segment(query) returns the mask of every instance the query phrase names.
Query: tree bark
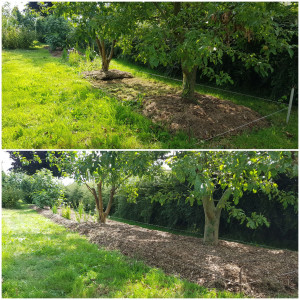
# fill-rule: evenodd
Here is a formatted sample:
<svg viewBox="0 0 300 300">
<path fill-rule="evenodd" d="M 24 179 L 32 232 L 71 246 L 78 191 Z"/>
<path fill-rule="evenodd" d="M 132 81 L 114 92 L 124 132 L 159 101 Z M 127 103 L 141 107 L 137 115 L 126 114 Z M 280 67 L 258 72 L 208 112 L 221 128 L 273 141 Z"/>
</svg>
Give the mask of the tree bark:
<svg viewBox="0 0 300 300">
<path fill-rule="evenodd" d="M 112 187 L 110 195 L 110 198 L 106 209 L 104 213 L 104 211 L 102 193 L 102 182 L 99 182 L 97 185 L 98 195 L 94 188 L 91 188 L 86 182 L 86 185 L 89 191 L 93 194 L 95 201 L 96 207 L 98 214 L 98 222 L 101 223 L 106 223 L 107 215 L 108 217 L 111 208 L 115 192 L 116 188 L 114 187 Z"/>
<path fill-rule="evenodd" d="M 195 98 L 195 86 L 196 80 L 197 66 L 192 67 L 192 69 L 189 69 L 182 64 L 183 80 L 182 98 L 183 98 L 188 101 L 194 102 Z"/>
<path fill-rule="evenodd" d="M 102 61 L 102 71 L 106 72 L 109 70 L 109 66 L 114 53 L 114 49 L 116 41 L 116 40 L 113 41 L 111 46 L 111 50 L 110 51 L 109 56 L 107 56 L 106 49 L 105 50 L 105 45 L 104 41 L 96 37 L 96 41 Z"/>
<path fill-rule="evenodd" d="M 219 237 L 219 232 L 220 218 L 222 210 L 225 206 L 227 201 L 231 195 L 233 191 L 229 188 L 224 191 L 224 192 L 222 196 L 218 201 L 216 206 L 215 207 L 214 200 L 208 196 L 204 197 L 202 201 L 204 209 L 205 217 L 204 240 L 205 243 L 209 243 L 217 246 Z"/>
<path fill-rule="evenodd" d="M 221 209 L 219 209 L 215 207 L 213 199 L 208 198 L 210 197 L 205 197 L 203 200 L 203 204 L 205 216 L 204 240 L 205 243 L 216 245 L 218 244 L 219 232 L 219 225 L 220 221 Z"/>
</svg>

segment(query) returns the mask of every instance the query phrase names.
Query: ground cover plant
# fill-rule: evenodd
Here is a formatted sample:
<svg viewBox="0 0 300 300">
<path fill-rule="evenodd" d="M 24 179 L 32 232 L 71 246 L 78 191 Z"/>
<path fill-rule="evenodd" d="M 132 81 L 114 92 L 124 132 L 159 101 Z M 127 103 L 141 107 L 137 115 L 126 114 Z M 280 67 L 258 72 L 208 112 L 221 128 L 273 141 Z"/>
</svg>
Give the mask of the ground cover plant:
<svg viewBox="0 0 300 300">
<path fill-rule="evenodd" d="M 165 297 L 169 298 L 178 297 L 195 297 L 199 298 L 208 297 L 233 297 L 241 295 L 206 289 L 196 284 L 190 283 L 173 276 L 166 276 L 161 270 L 147 266 L 139 260 L 129 258 L 116 251 L 109 251 L 88 242 L 86 238 L 76 233 L 72 233 L 64 228 L 39 215 L 35 211 L 25 206 L 21 210 L 3 210 L 2 225 L 2 298 L 51 298 L 80 297 L 84 298 L 95 297 L 99 298 L 114 297 L 136 297 L 140 298 L 149 297 Z"/>
<path fill-rule="evenodd" d="M 284 124 L 286 109 L 268 118 L 269 126 L 254 130 L 245 130 L 241 135 L 218 137 L 209 141 L 197 140 L 193 137 L 193 133 L 188 131 L 184 134 L 182 131 L 170 133 L 165 127 L 154 123 L 142 115 L 141 109 L 148 92 L 155 89 L 160 84 L 158 94 L 164 90 L 177 89 L 180 83 L 171 80 L 159 78 L 144 72 L 153 72 L 148 69 L 135 66 L 120 60 L 112 60 L 111 67 L 130 72 L 135 76 L 143 80 L 147 80 L 148 88 L 138 85 L 125 85 L 120 83 L 92 88 L 88 81 L 78 75 L 84 71 L 99 68 L 101 61 L 96 59 L 93 63 L 84 64 L 79 62 L 73 67 L 63 63 L 57 58 L 52 58 L 44 48 L 30 51 L 3 51 L 3 75 L 2 140 L 4 148 L 135 148 L 297 148 L 297 111 L 293 111 L 288 125 Z M 280 105 L 262 101 L 254 98 L 237 95 L 231 95 L 226 92 L 218 91 L 208 88 L 197 87 L 196 91 L 232 101 L 237 104 L 246 106 L 264 116 L 283 108 Z"/>
</svg>

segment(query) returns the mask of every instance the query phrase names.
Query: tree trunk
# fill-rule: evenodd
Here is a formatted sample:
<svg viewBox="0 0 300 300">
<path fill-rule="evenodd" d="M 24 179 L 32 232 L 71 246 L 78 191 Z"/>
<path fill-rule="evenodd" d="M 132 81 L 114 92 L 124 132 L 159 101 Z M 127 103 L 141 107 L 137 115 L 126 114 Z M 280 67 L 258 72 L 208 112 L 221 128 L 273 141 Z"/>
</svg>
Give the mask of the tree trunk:
<svg viewBox="0 0 300 300">
<path fill-rule="evenodd" d="M 205 219 L 204 238 L 204 242 L 207 243 L 211 244 L 216 245 L 218 244 L 219 232 L 220 217 L 221 213 L 221 208 L 217 208 L 214 204 L 214 200 L 209 198 L 210 197 L 205 197 L 203 200 L 203 204 L 205 215 Z"/>
<path fill-rule="evenodd" d="M 99 51 L 99 53 L 102 59 L 102 71 L 107 72 L 109 69 L 109 65 L 113 56 L 115 44 L 116 44 L 116 40 L 113 41 L 111 47 L 110 53 L 108 56 L 105 48 L 105 44 L 103 40 L 96 37 L 96 41 Z"/>
<path fill-rule="evenodd" d="M 98 222 L 101 223 L 106 223 L 107 216 L 108 216 L 111 209 L 116 189 L 113 185 L 112 189 L 111 187 L 110 198 L 106 209 L 104 213 L 102 191 L 102 182 L 99 182 L 97 185 L 98 195 L 95 189 L 90 187 L 87 183 L 85 183 L 89 191 L 93 194 L 95 201 L 96 207 L 98 214 Z"/>
<path fill-rule="evenodd" d="M 183 83 L 182 98 L 183 98 L 188 101 L 194 102 L 195 98 L 195 86 L 196 80 L 197 66 L 195 66 L 190 70 L 182 65 L 183 79 Z"/>
<path fill-rule="evenodd" d="M 110 61 L 107 61 L 109 60 L 105 57 L 103 58 L 102 59 L 102 71 L 104 71 L 105 72 L 109 70 L 109 67 Z"/>
</svg>

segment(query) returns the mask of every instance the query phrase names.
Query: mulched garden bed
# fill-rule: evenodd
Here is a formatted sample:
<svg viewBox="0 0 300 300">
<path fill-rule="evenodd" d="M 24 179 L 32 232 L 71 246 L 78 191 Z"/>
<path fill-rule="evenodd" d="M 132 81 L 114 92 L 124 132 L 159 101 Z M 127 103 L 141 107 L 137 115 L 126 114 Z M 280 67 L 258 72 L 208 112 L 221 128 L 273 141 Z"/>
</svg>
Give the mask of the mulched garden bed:
<svg viewBox="0 0 300 300">
<path fill-rule="evenodd" d="M 108 80 L 93 76 L 90 71 L 92 80 L 94 87 L 102 89 L 110 93 L 114 96 L 121 100 L 136 100 L 142 96 L 142 107 L 141 112 L 155 123 L 157 123 L 167 127 L 170 132 L 184 131 L 191 137 L 201 140 L 210 139 L 226 132 L 227 136 L 240 134 L 245 131 L 269 126 L 269 122 L 256 112 L 249 108 L 242 105 L 238 105 L 228 100 L 222 100 L 215 97 L 196 93 L 195 99 L 195 103 L 186 102 L 181 98 L 179 89 L 154 81 L 138 78 L 129 78 Z M 84 72 L 83 76 L 87 77 L 90 72 Z"/>
<path fill-rule="evenodd" d="M 242 290 L 245 295 L 252 297 L 272 297 L 289 294 L 293 296 L 298 292 L 298 252 L 261 248 L 234 242 L 220 241 L 218 246 L 205 245 L 202 239 L 193 237 L 182 236 L 154 230 L 147 229 L 110 220 L 105 224 L 101 224 L 90 222 L 80 223 L 76 222 L 72 214 L 72 220 L 68 220 L 57 214 L 53 214 L 50 209 L 36 209 L 39 213 L 57 223 L 88 237 L 91 242 L 107 249 L 118 250 L 125 255 L 141 260 L 153 267 L 161 268 L 168 274 L 172 274 L 209 288 L 225 289 L 234 292 L 240 292 L 240 274 L 242 278 Z"/>
</svg>

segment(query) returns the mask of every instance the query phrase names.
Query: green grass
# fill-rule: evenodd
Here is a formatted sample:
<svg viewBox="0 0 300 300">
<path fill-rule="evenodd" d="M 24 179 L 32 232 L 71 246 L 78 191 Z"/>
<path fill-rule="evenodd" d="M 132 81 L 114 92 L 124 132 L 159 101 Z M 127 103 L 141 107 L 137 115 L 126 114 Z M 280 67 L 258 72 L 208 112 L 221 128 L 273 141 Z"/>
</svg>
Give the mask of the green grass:
<svg viewBox="0 0 300 300">
<path fill-rule="evenodd" d="M 93 88 L 89 82 L 81 77 L 79 73 L 86 69 L 94 69 L 100 66 L 99 61 L 88 65 L 81 63 L 77 66 L 71 66 L 63 62 L 58 58 L 51 57 L 48 50 L 38 48 L 34 50 L 25 50 L 3 51 L 2 56 L 3 63 L 2 88 L 3 97 L 2 102 L 2 144 L 4 149 L 29 149 L 34 148 L 69 149 L 73 148 L 84 149 L 98 148 L 105 149 L 123 148 L 174 149 L 229 148 L 254 148 L 277 149 L 281 148 L 298 149 L 298 124 L 297 109 L 293 109 L 289 124 L 285 125 L 286 110 L 268 118 L 271 127 L 255 130 L 231 137 L 221 137 L 205 142 L 198 142 L 182 132 L 172 136 L 162 127 L 154 124 L 126 102 L 121 102 L 103 90 Z M 250 107 L 264 116 L 280 109 L 280 105 L 267 102 L 250 97 L 230 94 L 229 92 L 217 91 L 211 88 L 197 87 L 197 92 L 211 95 Z M 180 87 L 181 83 L 170 79 L 155 77 L 144 72 L 158 73 L 157 72 L 120 60 L 113 60 L 110 67 L 131 72 L 134 76 L 157 82 L 163 83 L 173 87 Z"/>
<path fill-rule="evenodd" d="M 3 209 L 2 226 L 2 274 L 3 278 L 2 289 L 2 297 L 7 298 L 63 298 L 67 297 L 78 298 L 87 298 L 91 297 L 104 298 L 123 297 L 121 298 L 134 297 L 142 298 L 151 297 L 162 297 L 166 298 L 185 297 L 191 298 L 220 297 L 239 297 L 240 295 L 223 291 L 209 290 L 205 288 L 173 276 L 167 276 L 160 270 L 146 266 L 143 262 L 123 256 L 119 252 L 100 249 L 94 244 L 89 243 L 86 238 L 76 233 L 72 233 L 61 226 L 53 223 L 25 206 L 22 210 L 13 210 Z"/>
<path fill-rule="evenodd" d="M 114 148 L 171 148 L 175 147 L 184 148 L 188 146 L 188 136 L 180 133 L 175 136 L 171 136 L 159 126 L 155 125 L 145 117 L 135 111 L 130 107 L 98 89 L 93 88 L 88 81 L 81 78 L 77 69 L 61 62 L 58 58 L 51 57 L 47 50 L 42 49 L 28 50 L 3 51 L 2 57 L 3 61 L 2 94 L 3 92 L 2 109 L 2 143 L 4 149 L 26 149 L 37 148 L 66 149 L 77 148 L 81 149 L 88 148 L 99 148 L 103 149 Z"/>
</svg>

